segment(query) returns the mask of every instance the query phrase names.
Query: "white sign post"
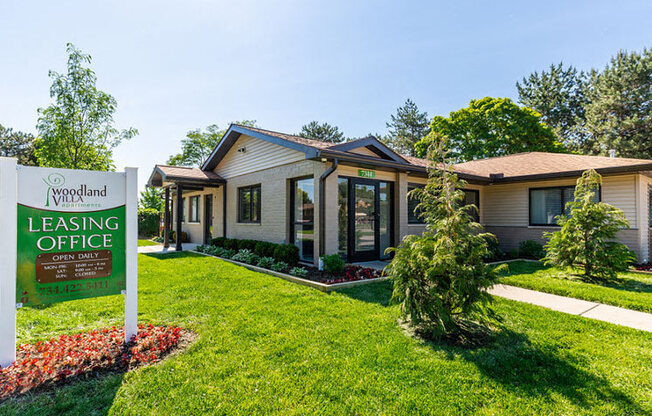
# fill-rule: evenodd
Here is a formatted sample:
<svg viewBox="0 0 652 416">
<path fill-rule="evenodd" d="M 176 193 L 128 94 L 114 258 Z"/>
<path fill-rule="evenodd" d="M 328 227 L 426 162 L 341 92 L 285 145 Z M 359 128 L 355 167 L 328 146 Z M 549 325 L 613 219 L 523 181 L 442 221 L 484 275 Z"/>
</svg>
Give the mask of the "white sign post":
<svg viewBox="0 0 652 416">
<path fill-rule="evenodd" d="M 0 229 L 3 235 L 0 239 L 0 367 L 6 367 L 12 364 L 16 358 L 16 278 L 17 256 L 17 180 L 16 159 L 0 157 Z"/>
<path fill-rule="evenodd" d="M 0 366 L 5 367 L 16 361 L 16 308 L 61 302 L 71 300 L 119 294 L 125 294 L 125 341 L 129 342 L 137 333 L 137 255 L 138 221 L 137 214 L 138 192 L 136 168 L 127 168 L 124 173 L 29 167 L 17 165 L 16 160 L 0 157 L 0 228 L 4 236 L 0 239 Z"/>
</svg>

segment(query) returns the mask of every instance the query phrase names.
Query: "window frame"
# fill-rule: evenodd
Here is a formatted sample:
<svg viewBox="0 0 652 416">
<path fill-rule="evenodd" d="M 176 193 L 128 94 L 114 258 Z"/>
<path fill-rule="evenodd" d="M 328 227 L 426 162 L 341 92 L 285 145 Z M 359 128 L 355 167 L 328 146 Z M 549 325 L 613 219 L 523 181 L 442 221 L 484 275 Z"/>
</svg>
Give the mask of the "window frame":
<svg viewBox="0 0 652 416">
<path fill-rule="evenodd" d="M 565 213 L 566 205 L 569 201 L 564 200 L 564 189 L 573 189 L 573 196 L 576 185 L 562 185 L 560 186 L 554 186 L 542 187 L 528 188 L 528 222 L 529 226 L 540 227 L 560 227 L 557 223 L 552 224 L 542 223 L 533 223 L 532 218 L 532 195 L 533 191 L 544 190 L 558 189 L 560 191 L 561 195 L 560 199 L 561 203 L 561 208 L 560 215 Z M 598 202 L 602 202 L 602 187 L 600 186 L 597 192 Z"/>
<path fill-rule="evenodd" d="M 200 218 L 200 214 L 201 208 L 200 209 L 201 199 L 201 195 L 189 196 L 189 218 L 188 223 L 199 223 L 201 222 Z M 197 201 L 197 205 L 193 208 L 193 201 Z"/>
<path fill-rule="evenodd" d="M 407 196 L 407 206 L 408 216 L 407 221 L 408 219 L 408 225 L 424 225 L 426 224 L 422 217 L 414 213 L 416 210 L 410 210 L 410 198 L 411 197 Z M 425 188 L 426 184 L 408 183 L 407 189 L 408 193 L 413 189 L 418 188 Z M 411 216 L 411 211 L 416 220 L 410 218 Z"/>
<path fill-rule="evenodd" d="M 257 184 L 249 185 L 237 188 L 237 215 L 238 223 L 243 224 L 261 224 L 262 200 L 262 187 L 260 183 Z M 249 211 L 251 216 L 255 209 L 257 220 L 242 218 L 242 196 L 243 192 L 248 190 L 250 196 L 249 205 L 250 203 Z M 254 202 L 253 194 L 256 189 L 258 189 L 258 207 Z"/>
<path fill-rule="evenodd" d="M 313 211 L 313 221 L 306 223 L 297 224 L 295 209 L 296 197 L 296 192 L 297 183 L 302 180 L 312 179 L 314 181 L 314 175 L 309 175 L 307 176 L 303 176 L 290 179 L 290 205 L 289 203 L 290 211 L 290 234 L 288 240 L 291 244 L 298 244 L 295 237 L 296 231 L 296 225 L 313 225 L 313 233 L 315 229 L 315 214 Z M 314 249 L 315 245 L 315 241 L 313 239 L 313 259 L 305 258 L 301 258 L 301 262 L 302 261 L 310 262 L 314 260 L 315 254 Z M 315 205 L 313 200 L 313 206 Z M 313 199 L 315 196 L 313 194 Z"/>
<path fill-rule="evenodd" d="M 472 193 L 476 195 L 476 198 L 477 204 L 474 204 L 476 208 L 474 212 L 470 214 L 476 222 L 480 223 L 480 190 L 478 189 L 469 189 L 464 188 L 460 189 L 466 194 L 467 193 Z M 468 205 L 470 204 L 464 204 L 466 205 L 464 206 Z"/>
</svg>

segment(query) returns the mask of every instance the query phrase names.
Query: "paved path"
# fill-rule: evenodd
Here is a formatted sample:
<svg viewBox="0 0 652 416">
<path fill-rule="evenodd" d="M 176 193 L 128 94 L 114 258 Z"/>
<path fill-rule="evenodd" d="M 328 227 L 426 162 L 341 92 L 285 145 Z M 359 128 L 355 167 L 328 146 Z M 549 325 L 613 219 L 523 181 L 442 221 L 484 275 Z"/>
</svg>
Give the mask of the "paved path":
<svg viewBox="0 0 652 416">
<path fill-rule="evenodd" d="M 629 327 L 645 331 L 652 332 L 652 314 L 627 309 L 583 300 L 535 291 L 507 285 L 498 284 L 488 291 L 494 295 L 509 299 L 532 304 L 558 311 Z"/>
<path fill-rule="evenodd" d="M 157 253 L 159 254 L 175 252 L 176 250 L 173 244 L 167 249 L 164 248 L 163 245 L 153 245 L 151 246 L 142 246 L 138 247 L 138 253 Z M 182 246 L 184 251 L 193 250 L 198 246 L 198 244 L 190 243 L 184 243 Z"/>
</svg>

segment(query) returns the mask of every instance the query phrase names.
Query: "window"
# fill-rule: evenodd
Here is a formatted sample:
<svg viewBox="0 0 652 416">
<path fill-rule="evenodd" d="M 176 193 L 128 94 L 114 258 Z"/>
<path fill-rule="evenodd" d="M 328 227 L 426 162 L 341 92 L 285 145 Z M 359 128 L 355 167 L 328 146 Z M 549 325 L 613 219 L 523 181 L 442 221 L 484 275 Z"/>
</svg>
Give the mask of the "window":
<svg viewBox="0 0 652 416">
<path fill-rule="evenodd" d="M 238 222 L 243 223 L 260 223 L 261 213 L 261 184 L 239 188 L 238 189 Z"/>
<path fill-rule="evenodd" d="M 189 222 L 193 223 L 197 223 L 200 222 L 200 196 L 194 196 L 190 197 L 190 218 Z"/>
<path fill-rule="evenodd" d="M 181 208 L 182 222 L 186 223 L 186 212 L 185 208 L 186 204 L 186 199 L 184 198 L 182 198 L 181 205 L 180 210 Z"/>
<path fill-rule="evenodd" d="M 424 224 L 424 220 L 420 216 L 420 210 L 417 209 L 417 205 L 421 202 L 417 198 L 408 196 L 408 224 Z M 408 184 L 408 193 L 414 189 L 419 188 L 423 188 L 425 185 Z"/>
<path fill-rule="evenodd" d="M 463 205 L 465 206 L 469 205 L 473 205 L 477 208 L 470 212 L 471 216 L 475 222 L 479 222 L 479 208 L 480 210 L 479 191 L 477 190 L 463 190 L 464 194 L 464 198 Z"/>
<path fill-rule="evenodd" d="M 293 243 L 299 247 L 300 259 L 307 261 L 313 261 L 314 255 L 314 177 L 298 179 L 292 180 L 292 220 L 293 228 L 292 235 Z"/>
<path fill-rule="evenodd" d="M 338 238 L 339 248 L 338 252 L 341 257 L 346 260 L 348 253 L 348 183 L 348 179 L 339 177 L 338 180 Z"/>
<path fill-rule="evenodd" d="M 566 204 L 574 199 L 574 186 L 567 186 L 563 187 L 537 188 L 530 188 L 530 195 L 529 199 L 530 225 L 551 226 L 556 225 L 556 217 L 564 213 L 568 215 L 570 211 L 566 208 Z M 600 201 L 600 191 L 598 191 L 595 197 L 596 201 Z"/>
</svg>

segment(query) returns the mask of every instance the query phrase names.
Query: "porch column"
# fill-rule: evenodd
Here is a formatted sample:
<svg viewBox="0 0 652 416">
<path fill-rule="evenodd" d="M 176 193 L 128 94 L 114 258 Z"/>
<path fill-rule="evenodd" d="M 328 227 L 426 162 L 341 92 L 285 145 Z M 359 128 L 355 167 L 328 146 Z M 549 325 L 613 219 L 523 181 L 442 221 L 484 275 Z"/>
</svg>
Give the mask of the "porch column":
<svg viewBox="0 0 652 416">
<path fill-rule="evenodd" d="M 176 205 L 177 209 L 176 222 L 176 251 L 183 251 L 182 244 L 182 222 L 183 206 L 182 195 L 183 187 L 181 184 L 177 184 L 177 198 Z"/>
<path fill-rule="evenodd" d="M 164 248 L 169 248 L 169 242 L 170 220 L 171 222 L 170 213 L 170 191 L 169 187 L 165 187 L 165 194 L 164 217 L 164 230 L 163 234 L 164 244 Z"/>
<path fill-rule="evenodd" d="M 396 172 L 396 183 L 394 192 L 395 196 L 395 217 L 396 221 L 395 228 L 395 242 L 396 247 L 408 233 L 407 191 L 408 187 L 408 174 L 405 172 Z"/>
</svg>

